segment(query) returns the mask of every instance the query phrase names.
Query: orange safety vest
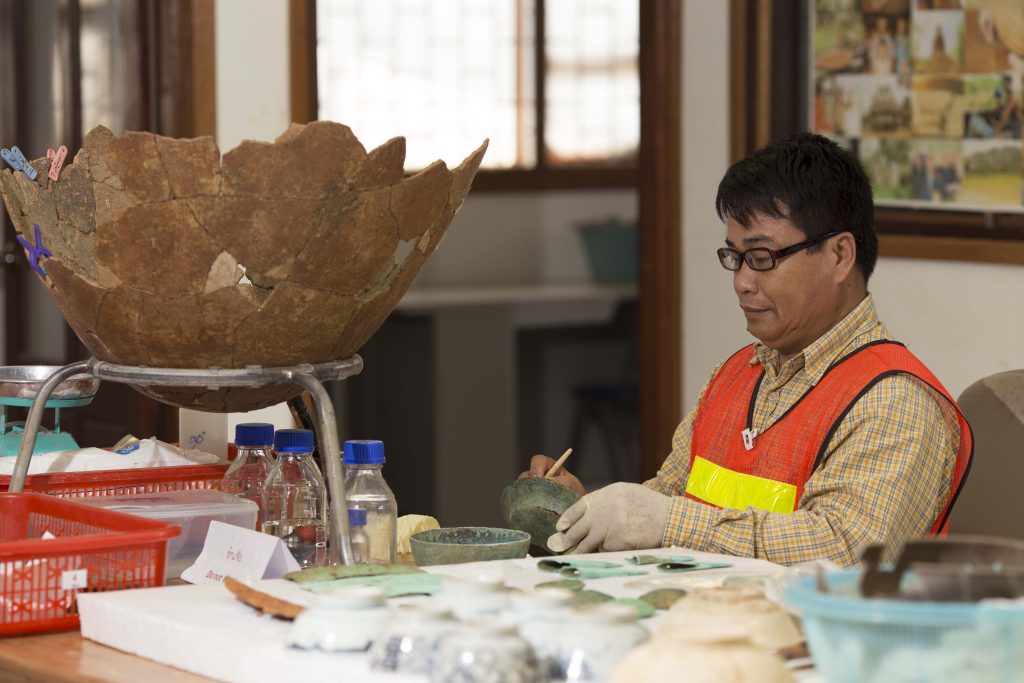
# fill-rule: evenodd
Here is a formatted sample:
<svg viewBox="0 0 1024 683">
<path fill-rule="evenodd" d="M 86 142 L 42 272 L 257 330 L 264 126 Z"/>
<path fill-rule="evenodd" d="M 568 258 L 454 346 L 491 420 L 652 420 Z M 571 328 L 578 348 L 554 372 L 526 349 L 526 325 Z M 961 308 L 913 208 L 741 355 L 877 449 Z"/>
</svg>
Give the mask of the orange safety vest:
<svg viewBox="0 0 1024 683">
<path fill-rule="evenodd" d="M 948 525 L 949 514 L 967 476 L 973 452 L 972 431 L 956 403 L 930 371 L 900 343 L 882 340 L 864 345 L 833 364 L 814 387 L 809 390 L 788 411 L 761 434 L 750 434 L 755 399 L 764 375 L 763 367 L 748 363 L 754 347 L 745 347 L 728 359 L 708 386 L 696 414 L 691 442 L 690 471 L 685 496 L 721 508 L 756 508 L 786 514 L 798 509 L 805 484 L 821 462 L 834 432 L 855 403 L 881 379 L 901 372 L 919 378 L 949 402 L 956 411 L 960 427 L 960 442 L 952 483 L 942 514 L 934 522 L 932 533 L 944 533 Z"/>
</svg>

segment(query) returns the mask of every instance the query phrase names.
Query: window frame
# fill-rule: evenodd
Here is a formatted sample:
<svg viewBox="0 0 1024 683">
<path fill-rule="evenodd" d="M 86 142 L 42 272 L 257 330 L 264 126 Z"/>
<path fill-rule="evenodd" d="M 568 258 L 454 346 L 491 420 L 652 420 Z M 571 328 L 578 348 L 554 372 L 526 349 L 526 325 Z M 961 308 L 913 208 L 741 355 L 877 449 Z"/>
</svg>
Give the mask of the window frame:
<svg viewBox="0 0 1024 683">
<path fill-rule="evenodd" d="M 637 186 L 639 148 L 633 165 L 611 167 L 561 166 L 547 165 L 544 147 L 545 133 L 545 99 L 541 94 L 535 102 L 537 167 L 528 169 L 480 169 L 474 181 L 474 188 L 481 191 L 505 191 L 562 190 L 604 188 L 633 188 Z M 292 120 L 299 123 L 306 123 L 318 119 L 316 43 L 316 0 L 289 0 L 290 95 Z M 544 93 L 546 66 L 543 36 L 545 35 L 544 21 L 546 0 L 534 0 L 536 13 L 534 29 L 535 35 L 541 38 L 535 41 L 534 79 L 539 93 Z"/>
</svg>

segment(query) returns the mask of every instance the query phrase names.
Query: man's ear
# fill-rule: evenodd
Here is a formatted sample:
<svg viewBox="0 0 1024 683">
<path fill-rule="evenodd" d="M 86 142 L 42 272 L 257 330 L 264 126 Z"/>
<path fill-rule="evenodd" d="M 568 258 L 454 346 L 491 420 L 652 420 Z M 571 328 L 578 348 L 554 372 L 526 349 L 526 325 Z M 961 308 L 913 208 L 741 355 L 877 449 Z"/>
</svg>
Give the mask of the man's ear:
<svg viewBox="0 0 1024 683">
<path fill-rule="evenodd" d="M 857 250 L 855 239 L 852 233 L 848 232 L 842 232 L 834 239 L 830 241 L 830 254 L 836 266 L 836 276 L 838 280 L 844 280 L 848 278 L 850 273 L 856 266 Z"/>
</svg>

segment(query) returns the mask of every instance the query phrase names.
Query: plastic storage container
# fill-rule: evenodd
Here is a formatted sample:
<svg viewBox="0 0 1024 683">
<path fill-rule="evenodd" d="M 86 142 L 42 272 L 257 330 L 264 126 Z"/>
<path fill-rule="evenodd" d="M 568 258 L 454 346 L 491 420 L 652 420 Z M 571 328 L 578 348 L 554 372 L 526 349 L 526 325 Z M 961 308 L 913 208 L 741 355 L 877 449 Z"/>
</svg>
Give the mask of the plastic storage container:
<svg viewBox="0 0 1024 683">
<path fill-rule="evenodd" d="M 801 617 L 809 648 L 819 671 L 828 683 L 889 683 L 896 681 L 959 683 L 998 683 L 1024 680 L 1024 605 L 1019 601 L 993 600 L 974 603 L 922 602 L 861 597 L 858 591 L 860 571 L 850 570 L 826 575 L 827 593 L 818 590 L 815 576 L 802 577 L 788 585 L 785 600 Z"/>
<path fill-rule="evenodd" d="M 258 506 L 254 503 L 223 492 L 214 490 L 192 490 L 138 495 L 89 498 L 79 500 L 84 504 L 139 516 L 154 520 L 176 524 L 181 527 L 181 535 L 169 541 L 167 547 L 166 578 L 178 578 L 187 567 L 192 565 L 202 550 L 210 522 L 214 520 L 249 529 L 255 528 Z"/>
<path fill-rule="evenodd" d="M 375 563 L 395 563 L 397 559 L 397 503 L 393 493 L 383 477 L 382 468 L 385 461 L 384 446 L 380 440 L 351 440 L 344 443 L 345 489 L 348 509 L 366 510 L 366 523 L 365 530 L 369 545 L 367 562 Z"/>
<path fill-rule="evenodd" d="M 1 636 L 78 628 L 79 620 L 75 595 L 80 590 L 93 592 L 164 585 L 166 541 L 180 533 L 176 525 L 123 514 L 35 493 L 0 493 L 0 632 Z M 46 532 L 55 538 L 42 538 Z"/>
</svg>

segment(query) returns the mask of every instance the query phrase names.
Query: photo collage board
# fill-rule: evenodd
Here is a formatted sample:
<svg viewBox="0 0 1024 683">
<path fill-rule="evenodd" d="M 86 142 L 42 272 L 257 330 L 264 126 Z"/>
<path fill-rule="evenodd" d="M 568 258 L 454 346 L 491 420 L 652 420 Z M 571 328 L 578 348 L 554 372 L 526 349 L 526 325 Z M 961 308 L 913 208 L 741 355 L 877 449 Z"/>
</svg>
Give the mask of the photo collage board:
<svg viewBox="0 0 1024 683">
<path fill-rule="evenodd" d="M 1024 212 L 1024 150 L 1022 146 L 1024 51 L 1024 0 L 811 0 L 810 123 L 812 130 L 835 139 L 858 154 L 871 180 L 877 204 L 886 206 L 976 211 Z"/>
</svg>

